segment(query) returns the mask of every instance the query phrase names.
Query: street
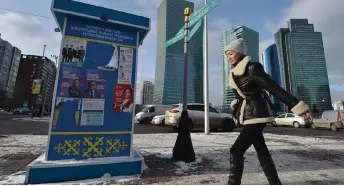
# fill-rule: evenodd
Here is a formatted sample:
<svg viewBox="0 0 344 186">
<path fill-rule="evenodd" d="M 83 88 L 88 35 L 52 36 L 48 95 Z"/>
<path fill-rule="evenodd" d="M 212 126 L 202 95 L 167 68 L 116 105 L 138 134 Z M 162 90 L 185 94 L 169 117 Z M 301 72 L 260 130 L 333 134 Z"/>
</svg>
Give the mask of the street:
<svg viewBox="0 0 344 186">
<path fill-rule="evenodd" d="M 12 120 L 15 118 L 28 117 L 30 116 L 26 116 L 10 115 L 0 114 L 0 135 L 15 135 L 19 134 L 24 135 L 31 135 L 29 134 L 38 135 L 48 135 L 49 124 L 48 122 L 34 121 L 28 121 Z M 340 130 L 336 132 L 324 129 L 316 129 L 316 130 L 305 128 L 297 128 L 281 127 L 277 127 L 267 126 L 264 131 L 266 133 L 281 135 L 300 136 L 307 137 L 313 137 L 329 139 L 339 139 L 344 140 L 344 130 Z M 161 126 L 150 124 L 141 124 L 135 123 L 134 133 L 137 134 L 163 133 L 176 133 L 173 129 L 167 126 Z M 237 128 L 233 131 L 238 132 L 242 129 Z M 193 131 L 193 133 L 201 133 L 204 131 Z"/>
</svg>

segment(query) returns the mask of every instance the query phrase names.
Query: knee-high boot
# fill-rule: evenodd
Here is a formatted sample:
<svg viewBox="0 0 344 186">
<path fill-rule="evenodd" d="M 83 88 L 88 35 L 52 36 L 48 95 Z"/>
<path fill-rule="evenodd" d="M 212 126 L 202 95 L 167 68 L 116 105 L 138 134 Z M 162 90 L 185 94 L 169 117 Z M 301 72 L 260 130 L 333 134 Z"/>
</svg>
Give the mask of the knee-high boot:
<svg viewBox="0 0 344 186">
<path fill-rule="evenodd" d="M 269 156 L 258 156 L 259 161 L 265 174 L 270 185 L 282 185 L 282 184 L 278 176 L 278 174 L 275 165 L 271 156 L 272 155 L 267 155 Z"/>
<path fill-rule="evenodd" d="M 240 157 L 230 154 L 230 164 L 229 179 L 227 183 L 229 185 L 240 185 L 241 183 L 242 176 L 243 172 L 244 164 L 244 157 Z"/>
</svg>

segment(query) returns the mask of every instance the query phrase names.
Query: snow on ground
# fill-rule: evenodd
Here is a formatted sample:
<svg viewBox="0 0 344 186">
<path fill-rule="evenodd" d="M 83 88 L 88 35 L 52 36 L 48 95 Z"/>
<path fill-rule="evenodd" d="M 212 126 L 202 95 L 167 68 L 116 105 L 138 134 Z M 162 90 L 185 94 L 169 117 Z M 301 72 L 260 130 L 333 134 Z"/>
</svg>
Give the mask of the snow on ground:
<svg viewBox="0 0 344 186">
<path fill-rule="evenodd" d="M 192 163 L 176 162 L 170 161 L 177 134 L 138 134 L 134 136 L 134 142 L 135 149 L 143 155 L 145 159 L 145 171 L 139 180 L 137 177 L 130 177 L 126 180 L 122 178 L 113 178 L 107 177 L 84 182 L 74 182 L 72 183 L 97 184 L 101 183 L 120 184 L 218 184 L 226 184 L 228 175 L 229 161 L 229 150 L 239 133 L 217 133 L 209 135 L 198 133 L 191 134 L 195 153 L 196 153 L 196 161 Z M 264 134 L 267 145 L 271 152 L 283 184 L 344 184 L 344 178 L 339 175 L 344 175 L 344 144 L 342 140 L 325 139 L 310 137 L 303 137 L 268 134 Z M 34 153 L 40 154 L 45 150 L 46 142 L 46 136 L 8 136 L 0 139 L 0 157 L 7 154 L 24 153 Z M 268 184 L 262 171 L 256 156 L 255 150 L 251 146 L 245 155 L 245 162 L 243 179 L 242 184 Z M 19 175 L 13 175 L 9 177 L 3 177 L 4 181 L 0 182 L 0 184 L 13 184 L 16 180 L 20 180 Z"/>
<path fill-rule="evenodd" d="M 21 121 L 25 121 L 40 122 L 50 122 L 50 117 L 42 117 L 44 118 L 36 117 L 33 118 L 29 117 L 24 117 L 22 118 L 13 118 L 13 120 Z"/>
</svg>

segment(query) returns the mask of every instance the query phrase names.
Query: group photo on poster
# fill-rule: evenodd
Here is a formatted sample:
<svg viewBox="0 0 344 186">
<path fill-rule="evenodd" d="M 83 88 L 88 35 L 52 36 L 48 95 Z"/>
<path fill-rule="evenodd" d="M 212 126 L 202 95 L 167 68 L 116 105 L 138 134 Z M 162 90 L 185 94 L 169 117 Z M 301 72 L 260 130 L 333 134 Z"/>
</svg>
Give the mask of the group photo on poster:
<svg viewBox="0 0 344 186">
<path fill-rule="evenodd" d="M 62 45 L 63 47 L 61 53 L 61 57 L 62 55 L 61 61 L 62 63 L 74 66 L 82 67 L 85 59 L 86 53 L 86 49 L 87 41 L 85 40 L 81 40 L 69 38 L 63 38 Z"/>
<path fill-rule="evenodd" d="M 60 87 L 60 92 L 59 96 L 62 97 L 78 98 L 82 98 L 84 93 L 84 85 L 85 81 L 84 78 L 84 74 L 83 70 L 76 68 L 63 66 L 62 69 L 62 81 Z"/>
<path fill-rule="evenodd" d="M 133 50 L 132 48 L 120 47 L 119 63 L 118 78 L 118 83 L 121 84 L 131 84 L 132 71 L 133 63 Z"/>
<path fill-rule="evenodd" d="M 114 112 L 133 112 L 134 102 L 134 87 L 130 86 L 132 85 L 122 84 L 118 84 L 115 86 L 114 101 Z"/>
</svg>

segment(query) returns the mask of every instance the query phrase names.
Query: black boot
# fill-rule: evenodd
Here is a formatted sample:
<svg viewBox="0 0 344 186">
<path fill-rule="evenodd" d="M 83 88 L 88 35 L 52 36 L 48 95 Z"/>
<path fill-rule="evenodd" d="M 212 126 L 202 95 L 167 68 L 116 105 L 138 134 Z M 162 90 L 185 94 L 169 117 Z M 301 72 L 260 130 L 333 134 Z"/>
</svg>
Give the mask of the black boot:
<svg viewBox="0 0 344 186">
<path fill-rule="evenodd" d="M 242 157 L 238 157 L 231 154 L 230 155 L 230 166 L 229 179 L 227 183 L 227 185 L 240 185 L 241 183 L 242 176 L 243 172 L 244 162 L 244 158 Z"/>
<path fill-rule="evenodd" d="M 270 185 L 282 185 L 282 184 L 278 176 L 278 174 L 275 165 L 271 156 L 271 155 L 267 156 L 258 156 L 259 161 L 265 174 Z"/>
</svg>

